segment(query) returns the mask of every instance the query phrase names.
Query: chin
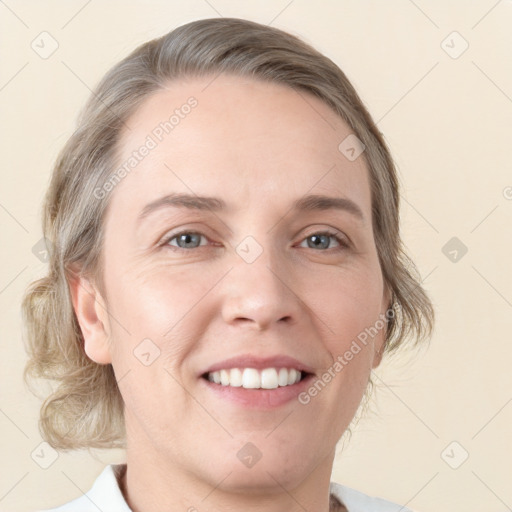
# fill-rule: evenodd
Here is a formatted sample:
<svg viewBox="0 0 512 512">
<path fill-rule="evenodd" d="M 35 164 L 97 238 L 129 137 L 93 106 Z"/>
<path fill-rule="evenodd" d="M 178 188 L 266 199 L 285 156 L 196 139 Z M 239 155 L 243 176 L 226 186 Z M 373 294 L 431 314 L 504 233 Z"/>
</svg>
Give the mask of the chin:
<svg viewBox="0 0 512 512">
<path fill-rule="evenodd" d="M 220 464 L 212 464 L 208 480 L 215 486 L 222 482 L 219 488 L 227 492 L 250 494 L 265 494 L 282 493 L 283 488 L 290 491 L 300 485 L 322 462 L 318 454 L 321 450 L 314 450 L 308 446 L 308 453 L 303 453 L 304 446 L 294 445 L 281 446 L 267 442 L 259 442 L 258 445 L 261 449 L 256 448 L 256 443 L 247 443 L 235 451 L 229 448 L 219 454 L 207 458 L 211 460 L 217 460 Z M 234 453 L 234 458 L 226 457 L 226 453 Z"/>
<path fill-rule="evenodd" d="M 295 488 L 307 477 L 309 472 L 304 468 L 291 467 L 283 466 L 282 463 L 270 464 L 265 465 L 260 461 L 255 467 L 251 468 L 237 467 L 233 467 L 230 475 L 224 480 L 220 486 L 224 491 L 228 492 L 244 494 L 262 495 L 281 494 L 284 487 L 287 491 Z"/>
</svg>

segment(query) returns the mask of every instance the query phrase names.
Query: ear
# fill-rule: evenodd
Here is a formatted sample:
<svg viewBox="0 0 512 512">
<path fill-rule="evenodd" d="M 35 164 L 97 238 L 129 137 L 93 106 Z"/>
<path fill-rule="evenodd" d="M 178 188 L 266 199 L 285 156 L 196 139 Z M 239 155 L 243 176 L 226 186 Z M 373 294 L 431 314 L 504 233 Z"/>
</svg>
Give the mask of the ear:
<svg viewBox="0 0 512 512">
<path fill-rule="evenodd" d="M 89 358 L 99 364 L 108 364 L 112 362 L 109 340 L 110 332 L 110 327 L 106 303 L 95 285 L 78 273 L 73 273 L 68 279 L 72 300 L 74 310 L 79 323 L 84 340 L 84 350 Z"/>
<path fill-rule="evenodd" d="M 386 336 L 387 332 L 387 325 L 388 319 L 386 314 L 389 309 L 391 305 L 391 301 L 392 295 L 391 291 L 386 285 L 383 295 L 383 299 L 381 309 L 381 314 L 380 319 L 385 318 L 386 325 L 383 329 L 379 330 L 378 336 L 375 337 L 374 342 L 374 355 L 372 365 L 372 369 L 377 368 L 380 364 L 382 360 L 384 352 Z"/>
</svg>

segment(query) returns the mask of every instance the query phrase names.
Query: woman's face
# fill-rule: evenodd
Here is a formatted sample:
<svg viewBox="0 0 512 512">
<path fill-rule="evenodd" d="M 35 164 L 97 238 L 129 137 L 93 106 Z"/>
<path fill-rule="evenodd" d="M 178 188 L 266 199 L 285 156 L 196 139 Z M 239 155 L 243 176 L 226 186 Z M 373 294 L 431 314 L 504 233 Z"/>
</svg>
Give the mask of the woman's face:
<svg viewBox="0 0 512 512">
<path fill-rule="evenodd" d="M 114 189 L 105 222 L 104 279 L 108 318 L 99 306 L 97 310 L 100 321 L 84 330 L 87 355 L 100 362 L 112 362 L 125 404 L 129 457 L 140 462 L 187 472 L 215 487 L 224 477 L 223 488 L 290 487 L 312 474 L 329 475 L 336 443 L 355 414 L 364 393 L 372 367 L 378 365 L 385 332 L 383 319 L 388 305 L 372 230 L 370 187 L 366 163 L 353 143 L 350 128 L 316 97 L 283 86 L 223 75 L 174 83 L 150 97 L 130 119 L 120 145 L 120 166 L 127 163 Z M 298 369 L 305 378 L 293 384 Z"/>
</svg>

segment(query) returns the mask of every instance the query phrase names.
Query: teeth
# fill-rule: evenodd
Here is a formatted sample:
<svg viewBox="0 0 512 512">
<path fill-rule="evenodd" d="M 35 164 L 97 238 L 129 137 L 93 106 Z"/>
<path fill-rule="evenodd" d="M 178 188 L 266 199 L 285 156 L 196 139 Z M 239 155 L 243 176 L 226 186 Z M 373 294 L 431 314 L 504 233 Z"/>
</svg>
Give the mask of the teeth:
<svg viewBox="0 0 512 512">
<path fill-rule="evenodd" d="M 230 380 L 230 376 L 227 370 L 221 370 L 220 373 L 220 384 L 224 386 L 229 384 Z"/>
<path fill-rule="evenodd" d="M 288 385 L 288 376 L 289 372 L 288 371 L 286 368 L 282 368 L 279 370 L 278 379 L 278 385 L 280 386 L 284 386 Z"/>
<path fill-rule="evenodd" d="M 261 380 L 260 373 L 256 369 L 248 368 L 244 368 L 242 376 L 242 387 L 250 389 L 254 389 L 261 388 Z"/>
<path fill-rule="evenodd" d="M 301 372 L 293 368 L 282 368 L 278 369 L 274 368 L 266 368 L 260 371 L 253 368 L 246 368 L 242 369 L 236 368 L 232 368 L 208 373 L 208 380 L 217 384 L 234 387 L 242 387 L 248 389 L 273 389 L 286 386 L 293 385 L 301 380 Z"/>
<path fill-rule="evenodd" d="M 278 377 L 276 369 L 272 368 L 268 368 L 261 371 L 261 388 L 266 389 L 274 389 L 278 387 Z"/>
<path fill-rule="evenodd" d="M 241 370 L 237 368 L 236 368 L 229 370 L 229 380 L 228 385 L 232 386 L 233 387 L 241 387 L 243 384 L 243 376 Z"/>
</svg>

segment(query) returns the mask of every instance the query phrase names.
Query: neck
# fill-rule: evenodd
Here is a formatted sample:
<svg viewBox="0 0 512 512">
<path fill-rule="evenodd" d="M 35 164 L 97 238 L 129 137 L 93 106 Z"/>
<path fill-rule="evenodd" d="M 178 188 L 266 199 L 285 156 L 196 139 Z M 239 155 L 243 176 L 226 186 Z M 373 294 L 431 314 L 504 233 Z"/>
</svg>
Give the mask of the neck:
<svg viewBox="0 0 512 512">
<path fill-rule="evenodd" d="M 217 475 L 211 479 L 201 478 L 176 462 L 171 463 L 159 454 L 147 450 L 132 449 L 128 442 L 126 471 L 122 474 L 120 486 L 127 503 L 133 512 L 167 512 L 171 510 L 181 510 L 189 512 L 233 512 L 241 510 L 249 512 L 302 512 L 307 509 L 319 512 L 343 512 L 347 509 L 329 495 L 329 486 L 334 453 L 330 454 L 298 482 L 284 486 L 279 483 L 279 473 L 275 471 L 267 471 L 265 477 L 261 473 L 253 475 L 263 483 L 259 488 L 237 486 L 236 465 L 233 471 Z"/>
</svg>

